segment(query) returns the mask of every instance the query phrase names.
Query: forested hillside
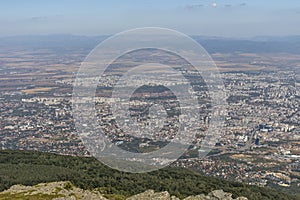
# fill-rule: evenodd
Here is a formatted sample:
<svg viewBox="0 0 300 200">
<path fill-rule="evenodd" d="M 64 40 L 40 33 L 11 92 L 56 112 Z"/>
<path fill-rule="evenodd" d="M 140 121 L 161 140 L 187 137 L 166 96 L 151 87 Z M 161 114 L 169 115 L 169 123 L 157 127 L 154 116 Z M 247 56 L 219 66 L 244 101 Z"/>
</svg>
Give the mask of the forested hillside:
<svg viewBox="0 0 300 200">
<path fill-rule="evenodd" d="M 1 191 L 6 189 L 15 184 L 32 185 L 45 182 L 62 181 L 69 181 L 76 186 L 85 189 L 99 189 L 102 194 L 128 196 L 143 192 L 150 189 L 157 191 L 167 191 L 172 195 L 182 198 L 187 196 L 210 192 L 217 189 L 222 189 L 233 194 L 233 197 L 244 196 L 251 200 L 274 199 L 298 199 L 292 194 L 281 193 L 275 190 L 226 181 L 210 177 L 201 176 L 198 172 L 182 168 L 174 168 L 168 167 L 155 172 L 140 174 L 133 174 L 121 172 L 111 169 L 93 158 L 88 158 L 64 156 L 47 153 L 23 151 L 0 151 L 0 187 Z"/>
</svg>

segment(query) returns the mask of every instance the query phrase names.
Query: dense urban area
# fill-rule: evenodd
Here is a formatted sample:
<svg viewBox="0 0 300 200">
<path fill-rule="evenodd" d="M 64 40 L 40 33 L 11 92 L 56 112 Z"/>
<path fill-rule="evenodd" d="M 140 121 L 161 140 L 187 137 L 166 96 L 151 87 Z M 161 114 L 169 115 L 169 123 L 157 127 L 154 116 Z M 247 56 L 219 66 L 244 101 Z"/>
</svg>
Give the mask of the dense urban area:
<svg viewBox="0 0 300 200">
<path fill-rule="evenodd" d="M 294 190 L 299 190 L 300 184 L 300 114 L 299 110 L 300 96 L 299 90 L 300 80 L 300 55 L 275 53 L 263 54 L 235 52 L 236 53 L 213 53 L 212 56 L 220 70 L 220 75 L 223 81 L 226 95 L 226 112 L 224 116 L 224 123 L 218 138 L 209 154 L 203 158 L 199 156 L 201 152 L 201 142 L 203 138 L 201 134 L 197 135 L 188 151 L 171 165 L 197 169 L 202 175 L 213 176 L 260 186 L 271 186 Z M 73 85 L 79 65 L 87 50 L 68 51 L 60 53 L 45 49 L 28 51 L 18 48 L 5 49 L 1 47 L 0 58 L 0 112 L 0 150 L 34 150 L 66 155 L 87 156 L 92 156 L 85 147 L 76 131 L 72 111 L 72 97 Z M 109 109 L 109 104 L 119 101 L 109 95 L 119 77 L 118 70 L 127 69 L 131 66 L 118 64 L 115 72 L 110 72 L 99 82 L 96 101 L 97 115 L 103 130 L 115 144 L 125 149 L 137 152 L 153 151 L 165 145 L 166 141 L 176 138 L 176 123 L 179 115 L 175 108 L 179 105 L 176 100 L 166 88 L 160 88 L 159 85 L 169 85 L 162 76 L 156 87 L 143 88 L 134 95 L 131 113 L 134 118 L 148 106 L 142 102 L 150 99 L 158 104 L 167 102 L 166 108 L 168 117 L 163 129 L 151 138 L 138 139 L 141 135 L 125 133 L 117 127 L 113 116 Z M 210 97 L 202 94 L 208 91 L 199 89 L 202 82 L 196 84 L 195 80 L 201 80 L 200 75 L 185 71 L 185 76 L 194 83 L 193 88 L 197 96 L 201 96 L 198 109 L 202 111 L 199 127 L 193 127 L 204 134 L 210 124 Z M 181 64 L 173 60 L 170 64 L 181 69 Z M 144 123 L 147 115 L 141 115 L 140 124 Z M 160 57 L 152 55 L 151 59 L 156 60 Z M 186 84 L 178 80 L 177 85 Z M 191 120 L 190 116 L 184 117 Z"/>
</svg>

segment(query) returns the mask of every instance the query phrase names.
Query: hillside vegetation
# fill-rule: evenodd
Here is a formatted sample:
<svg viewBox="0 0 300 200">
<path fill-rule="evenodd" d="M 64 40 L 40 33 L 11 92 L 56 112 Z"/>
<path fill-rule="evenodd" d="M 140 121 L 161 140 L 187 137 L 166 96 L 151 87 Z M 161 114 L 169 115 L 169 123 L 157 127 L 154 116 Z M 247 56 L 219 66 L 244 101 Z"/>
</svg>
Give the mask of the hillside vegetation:
<svg viewBox="0 0 300 200">
<path fill-rule="evenodd" d="M 276 199 L 284 199 L 288 200 L 299 199 L 300 196 L 296 196 L 279 192 L 271 189 L 231 182 L 215 178 L 202 176 L 197 172 L 192 170 L 181 168 L 174 168 L 168 167 L 155 172 L 140 174 L 133 174 L 116 171 L 102 164 L 94 158 L 87 158 L 57 155 L 49 153 L 34 152 L 26 151 L 0 151 L 0 190 L 3 191 L 13 185 L 19 184 L 26 185 L 34 185 L 40 183 L 59 181 L 69 181 L 77 187 L 91 190 L 96 189 L 107 196 L 122 196 L 126 197 L 143 192 L 150 189 L 157 191 L 167 191 L 172 195 L 182 198 L 192 195 L 201 194 L 207 194 L 214 190 L 222 189 L 227 192 L 232 193 L 234 198 L 240 196 L 244 196 L 251 200 Z"/>
</svg>

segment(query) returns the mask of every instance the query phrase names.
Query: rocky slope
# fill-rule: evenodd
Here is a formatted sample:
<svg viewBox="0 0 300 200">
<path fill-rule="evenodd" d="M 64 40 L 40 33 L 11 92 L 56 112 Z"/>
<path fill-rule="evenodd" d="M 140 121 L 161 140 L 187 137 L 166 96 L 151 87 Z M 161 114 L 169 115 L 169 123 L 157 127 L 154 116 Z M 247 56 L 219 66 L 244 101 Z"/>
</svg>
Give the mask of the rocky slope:
<svg viewBox="0 0 300 200">
<path fill-rule="evenodd" d="M 127 200 L 172 200 L 179 200 L 179 198 L 172 196 L 167 192 L 162 192 L 156 193 L 152 190 L 149 190 L 145 192 L 140 194 L 135 195 L 131 197 L 127 198 Z M 190 196 L 184 199 L 185 200 L 234 200 L 232 197 L 232 194 L 224 192 L 223 190 L 216 190 L 214 191 L 213 191 L 207 195 L 201 194 L 202 195 Z M 247 200 L 247 198 L 243 197 L 238 197 L 236 200 Z"/>
<path fill-rule="evenodd" d="M 15 185 L 8 189 L 0 193 L 0 199 L 3 200 L 10 200 L 8 199 L 19 200 L 23 199 L 30 200 L 87 200 L 96 200 L 117 199 L 117 197 L 110 196 L 110 197 L 103 195 L 99 191 L 95 191 L 83 190 L 74 186 L 69 182 L 53 182 L 51 183 L 43 183 L 33 186 Z M 156 192 L 152 190 L 148 190 L 143 193 L 132 196 L 127 198 L 123 198 L 119 195 L 118 199 L 136 200 L 179 200 L 179 198 L 172 196 L 167 192 Z M 184 199 L 186 200 L 233 200 L 232 194 L 224 192 L 223 190 L 216 190 L 206 195 L 202 194 L 195 196 L 190 196 Z M 248 200 L 244 197 L 240 197 L 235 200 Z"/>
</svg>

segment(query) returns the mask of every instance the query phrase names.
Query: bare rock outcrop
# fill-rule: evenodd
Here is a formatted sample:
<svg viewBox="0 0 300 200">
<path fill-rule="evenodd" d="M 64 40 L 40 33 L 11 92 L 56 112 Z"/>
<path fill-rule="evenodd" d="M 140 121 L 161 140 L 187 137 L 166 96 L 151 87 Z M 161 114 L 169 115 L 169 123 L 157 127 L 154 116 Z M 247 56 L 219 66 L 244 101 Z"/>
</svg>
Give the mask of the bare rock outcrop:
<svg viewBox="0 0 300 200">
<path fill-rule="evenodd" d="M 7 199 L 36 199 L 41 199 L 64 200 L 108 200 L 104 196 L 97 191 L 93 191 L 85 190 L 78 188 L 74 186 L 69 182 L 54 182 L 50 183 L 43 183 L 33 186 L 14 185 L 7 190 L 0 193 L 0 200 L 3 196 Z M 161 192 L 156 192 L 153 190 L 148 190 L 144 192 L 127 198 L 127 200 L 180 200 L 175 196 L 171 196 L 167 191 Z M 194 196 L 189 196 L 183 200 L 248 200 L 244 197 L 238 197 L 237 199 L 233 199 L 231 193 L 224 192 L 223 190 L 215 190 L 206 195 L 202 194 Z"/>
<path fill-rule="evenodd" d="M 224 192 L 223 190 L 215 190 L 213 191 L 207 195 L 202 194 L 194 196 L 190 196 L 184 199 L 185 200 L 249 200 L 245 197 L 238 197 L 237 199 L 233 199 L 231 193 Z M 127 200 L 179 200 L 179 198 L 172 196 L 167 192 L 158 192 L 156 193 L 152 190 L 147 190 L 146 192 L 135 195 L 131 197 L 127 198 Z"/>
<path fill-rule="evenodd" d="M 169 193 L 165 191 L 166 192 L 159 192 L 155 193 L 154 190 L 148 190 L 143 193 L 138 194 L 131 197 L 127 198 L 127 200 L 158 200 L 178 200 L 180 199 L 174 196 L 170 196 L 170 194 Z"/>
<path fill-rule="evenodd" d="M 0 193 L 0 195 L 7 196 L 12 199 L 18 197 L 22 197 L 25 199 L 47 199 L 51 198 L 54 200 L 79 200 L 77 199 L 84 200 L 107 200 L 100 193 L 95 191 L 83 190 L 74 186 L 69 182 L 53 182 L 49 183 L 42 183 L 34 186 L 30 186 L 16 185 L 12 186 L 7 190 Z"/>
</svg>

